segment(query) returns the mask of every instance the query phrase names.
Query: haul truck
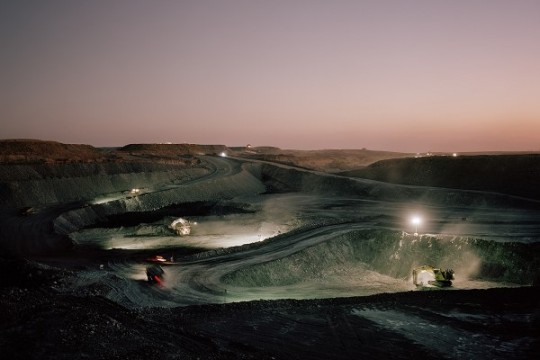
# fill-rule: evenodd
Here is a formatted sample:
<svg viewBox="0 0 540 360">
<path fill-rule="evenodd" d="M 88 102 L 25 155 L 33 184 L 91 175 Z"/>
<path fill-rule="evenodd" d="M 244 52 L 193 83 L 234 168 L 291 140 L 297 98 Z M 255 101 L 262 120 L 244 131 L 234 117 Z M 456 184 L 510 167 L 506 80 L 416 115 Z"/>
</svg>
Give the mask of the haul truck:
<svg viewBox="0 0 540 360">
<path fill-rule="evenodd" d="M 161 285 L 163 281 L 164 271 L 160 266 L 156 264 L 157 265 L 152 265 L 147 267 L 146 270 L 146 274 L 149 282 L 152 283 L 156 283 L 160 285 Z"/>
</svg>

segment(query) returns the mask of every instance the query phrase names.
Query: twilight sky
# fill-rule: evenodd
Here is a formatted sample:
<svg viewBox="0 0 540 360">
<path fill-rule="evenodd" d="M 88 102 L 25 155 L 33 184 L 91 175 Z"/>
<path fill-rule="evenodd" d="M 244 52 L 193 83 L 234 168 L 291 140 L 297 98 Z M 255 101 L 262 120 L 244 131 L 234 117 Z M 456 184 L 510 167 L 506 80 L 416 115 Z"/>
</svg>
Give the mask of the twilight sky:
<svg viewBox="0 0 540 360">
<path fill-rule="evenodd" d="M 301 149 L 358 148 L 414 152 L 431 151 L 540 150 L 540 1 L 352 0 L 212 0 L 172 1 L 104 0 L 82 1 L 70 0 L 0 1 L 0 138 L 34 138 L 106 146 L 159 142 L 270 146 Z"/>
</svg>

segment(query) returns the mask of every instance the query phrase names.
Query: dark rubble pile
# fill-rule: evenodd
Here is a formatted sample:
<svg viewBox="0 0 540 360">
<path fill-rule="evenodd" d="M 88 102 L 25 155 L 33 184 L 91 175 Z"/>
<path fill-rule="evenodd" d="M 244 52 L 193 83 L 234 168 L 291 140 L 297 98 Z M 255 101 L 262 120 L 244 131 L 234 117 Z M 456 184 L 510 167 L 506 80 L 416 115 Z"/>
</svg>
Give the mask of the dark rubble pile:
<svg viewBox="0 0 540 360">
<path fill-rule="evenodd" d="M 181 322 L 167 322 L 170 310 L 157 308 L 151 309 L 129 310 L 101 296 L 89 295 L 96 292 L 92 290 L 77 292 L 77 296 L 67 294 L 62 290 L 66 283 L 62 278 L 75 275 L 70 272 L 50 267 L 26 260 L 6 260 L 0 258 L 0 268 L 3 272 L 3 280 L 0 284 L 0 345 L 2 359 L 132 359 L 136 360 L 167 359 L 237 359 L 270 358 L 262 355 L 236 354 L 226 349 L 222 349 L 207 337 L 185 328 Z"/>
<path fill-rule="evenodd" d="M 70 293 L 70 283 L 78 274 L 24 260 L 0 260 L 0 269 L 4 271 L 3 278 L 13 280 L 0 282 L 0 353 L 3 359 L 132 359 L 136 360 L 169 359 L 335 359 L 378 358 L 409 359 L 414 358 L 433 359 L 440 358 L 442 354 L 405 337 L 400 333 L 376 324 L 354 314 L 355 309 L 373 309 L 420 319 L 429 327 L 450 329 L 452 333 L 477 334 L 480 349 L 490 349 L 501 341 L 520 346 L 488 352 L 483 358 L 519 359 L 532 357 L 539 349 L 540 302 L 538 289 L 533 287 L 506 289 L 437 291 L 382 294 L 366 297 L 306 300 L 257 301 L 225 304 L 213 304 L 173 308 L 148 308 L 132 310 L 123 307 L 103 297 L 93 284 L 86 290 Z M 458 358 L 465 353 L 458 351 L 448 358 Z M 456 318 L 453 313 L 467 315 Z"/>
</svg>

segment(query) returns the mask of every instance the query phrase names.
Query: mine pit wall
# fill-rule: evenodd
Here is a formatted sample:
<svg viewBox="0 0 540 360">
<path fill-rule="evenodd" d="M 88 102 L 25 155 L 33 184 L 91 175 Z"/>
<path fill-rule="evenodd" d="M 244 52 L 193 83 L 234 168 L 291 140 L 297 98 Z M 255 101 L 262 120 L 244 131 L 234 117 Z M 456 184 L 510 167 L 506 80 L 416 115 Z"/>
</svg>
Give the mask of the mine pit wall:
<svg viewBox="0 0 540 360">
<path fill-rule="evenodd" d="M 263 193 L 267 190 L 262 183 L 248 171 L 243 170 L 235 174 L 228 176 L 179 186 L 175 188 L 113 201 L 101 204 L 96 204 L 66 212 L 54 220 L 54 229 L 57 234 L 68 234 L 84 227 L 94 224 L 108 216 L 130 212 L 141 212 L 150 211 L 177 204 L 230 199 L 240 196 L 250 196 Z"/>
<path fill-rule="evenodd" d="M 201 177 L 209 173 L 209 170 L 201 167 L 192 168 L 150 163 L 115 163 L 111 164 L 78 164 L 56 165 L 6 165 L 0 166 L 0 202 L 3 207 L 29 207 L 88 200 L 104 194 L 130 190 L 135 187 L 140 188 L 155 186 L 159 184 L 187 181 Z"/>
<path fill-rule="evenodd" d="M 34 164 L 0 164 L 0 181 L 14 181 L 43 180 L 53 178 L 66 178 L 101 175 L 111 175 L 132 173 L 153 172 L 161 172 L 181 169 L 185 169 L 187 166 L 178 163 L 175 165 L 168 165 L 157 162 L 121 162 L 87 163 L 49 164 L 40 163 Z"/>
<path fill-rule="evenodd" d="M 427 189 L 387 184 L 366 180 L 359 180 L 305 171 L 262 163 L 243 163 L 239 172 L 226 177 L 217 177 L 199 182 L 195 181 L 172 189 L 130 197 L 102 204 L 89 205 L 62 214 L 54 220 L 52 225 L 57 234 L 65 235 L 84 227 L 95 223 L 107 216 L 128 212 L 149 211 L 177 204 L 202 201 L 212 201 L 268 192 L 286 192 L 295 191 L 352 196 L 360 198 L 393 201 L 415 201 L 448 206 L 479 206 L 492 205 L 503 206 L 520 205 L 518 199 L 492 194 L 488 194 L 441 189 Z M 122 191 L 136 187 L 154 186 L 158 184 L 180 183 L 198 178 L 208 174 L 211 170 L 202 167 L 184 168 L 161 164 L 145 163 L 138 164 L 113 163 L 109 164 L 74 164 L 33 166 L 0 166 L 0 205 L 7 208 L 42 205 L 92 199 L 96 196 Z"/>
<path fill-rule="evenodd" d="M 318 173 L 264 163 L 260 163 L 258 167 L 254 165 L 251 169 L 254 173 L 258 173 L 262 181 L 267 187 L 269 192 L 296 192 L 301 191 L 311 193 L 323 193 L 327 195 L 346 196 L 353 196 L 364 199 L 391 201 L 411 201 L 425 204 L 451 206 L 473 206 L 482 207 L 486 206 L 540 208 L 540 202 L 528 200 L 501 194 L 472 191 L 465 191 L 442 188 L 420 187 L 392 184 L 364 179 L 357 179 Z"/>
<path fill-rule="evenodd" d="M 454 269 L 457 279 L 473 279 L 529 285 L 540 279 L 540 244 L 498 243 L 478 239 L 444 236 L 436 237 L 424 235 L 419 237 L 381 230 L 357 230 L 337 237 L 331 240 L 313 246 L 281 259 L 251 266 L 226 275 L 221 281 L 234 286 L 249 287 L 284 286 L 312 280 L 324 280 L 327 276 L 352 270 L 356 267 L 362 267 L 386 275 L 410 282 L 412 271 L 416 266 L 431 265 L 445 269 Z"/>
</svg>

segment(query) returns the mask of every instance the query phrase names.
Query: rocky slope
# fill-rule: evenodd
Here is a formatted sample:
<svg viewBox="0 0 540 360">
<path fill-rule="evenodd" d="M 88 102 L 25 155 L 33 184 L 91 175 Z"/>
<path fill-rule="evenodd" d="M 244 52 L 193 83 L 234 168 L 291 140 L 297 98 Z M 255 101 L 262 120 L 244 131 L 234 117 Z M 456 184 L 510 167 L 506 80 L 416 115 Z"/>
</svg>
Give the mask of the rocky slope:
<svg viewBox="0 0 540 360">
<path fill-rule="evenodd" d="M 540 188 L 538 184 L 540 177 L 540 155 L 536 154 L 523 155 L 473 156 L 460 156 L 456 157 L 440 156 L 417 158 L 382 160 L 365 168 L 341 173 L 341 175 L 375 180 L 399 184 L 440 187 L 459 189 L 490 191 L 537 199 L 540 199 Z"/>
</svg>

